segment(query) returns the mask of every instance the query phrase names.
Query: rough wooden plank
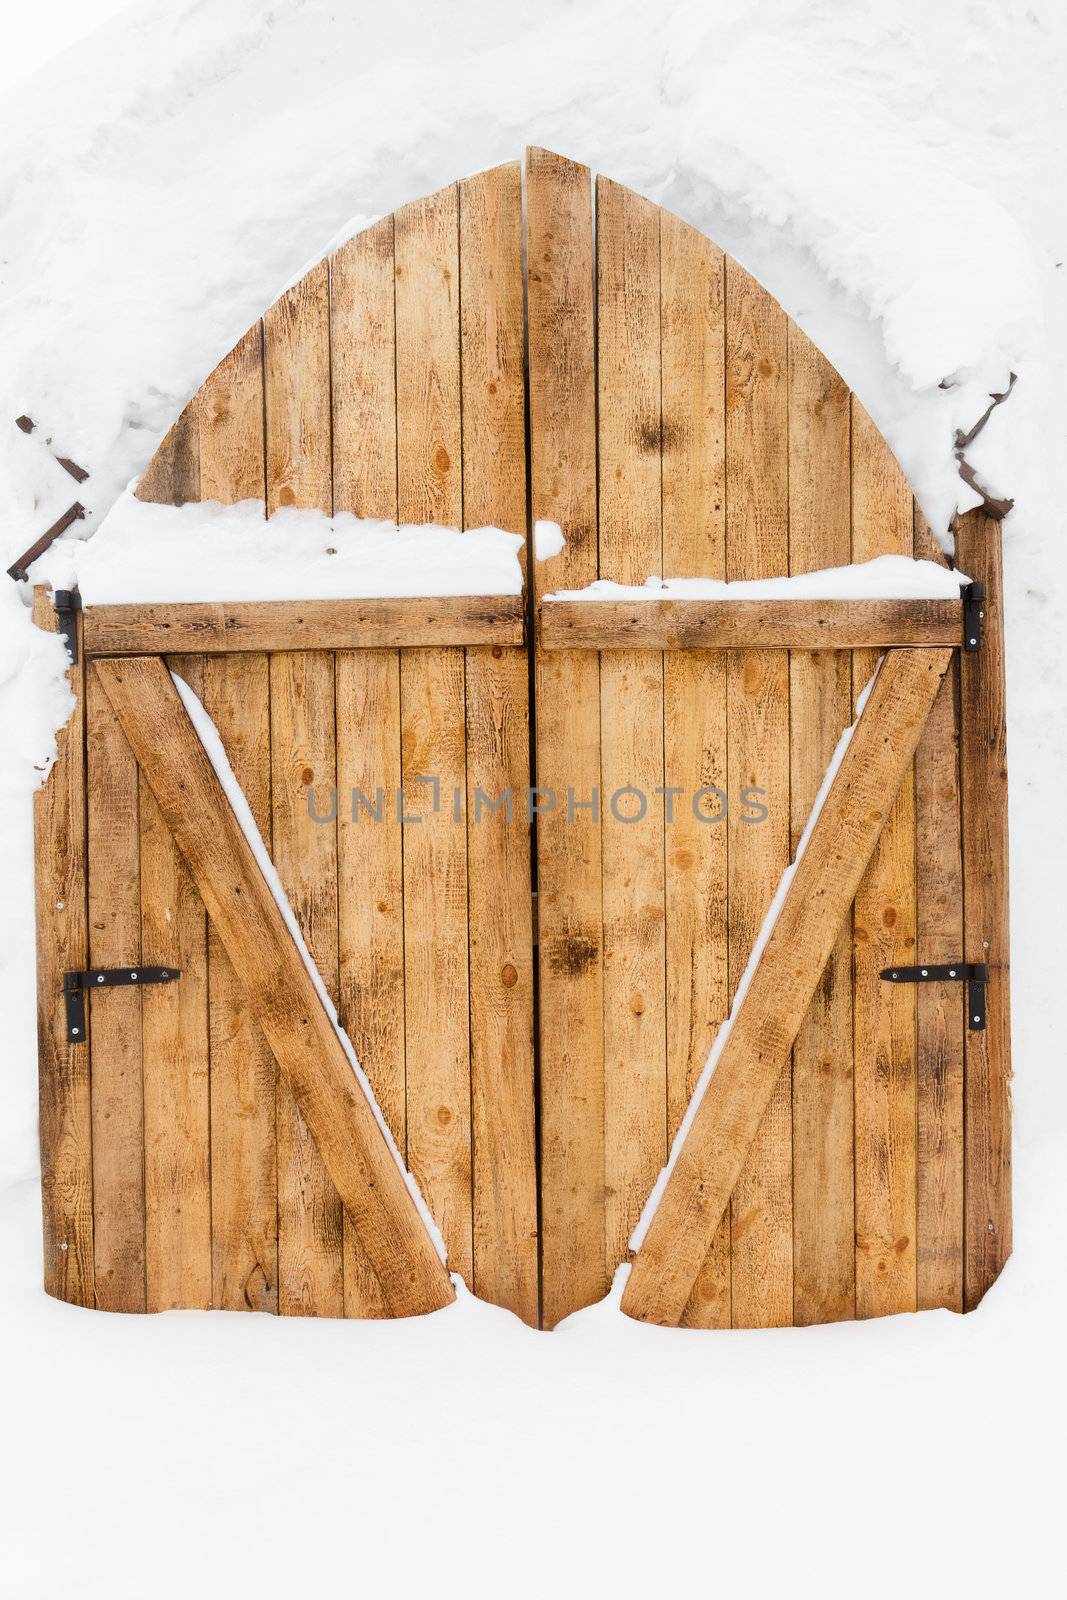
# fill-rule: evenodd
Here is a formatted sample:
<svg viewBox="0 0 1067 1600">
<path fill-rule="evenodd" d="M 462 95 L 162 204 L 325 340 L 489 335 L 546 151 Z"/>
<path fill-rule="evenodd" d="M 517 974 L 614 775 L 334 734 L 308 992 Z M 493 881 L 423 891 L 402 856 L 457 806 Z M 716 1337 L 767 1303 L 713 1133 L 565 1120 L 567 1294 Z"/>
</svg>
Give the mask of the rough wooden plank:
<svg viewBox="0 0 1067 1600">
<path fill-rule="evenodd" d="M 396 520 L 396 472 L 395 333 L 393 217 L 387 216 L 339 248 L 331 263 L 331 345 L 332 367 L 333 488 L 334 509 L 362 516 Z"/>
<path fill-rule="evenodd" d="M 142 962 L 176 968 L 183 973 L 180 982 L 148 987 L 142 993 L 142 1070 L 144 1101 L 145 1261 L 147 1310 L 181 1308 L 207 1308 L 211 1302 L 210 1135 L 206 912 L 193 878 L 142 775 L 139 800 Z M 202 693 L 202 663 L 194 656 L 182 661 L 182 675 L 198 695 Z"/>
<path fill-rule="evenodd" d="M 1002 550 L 999 524 L 977 511 L 960 519 L 956 539 L 956 558 L 960 569 L 985 586 L 982 650 L 961 655 L 961 774 L 963 813 L 963 869 L 965 889 L 965 954 L 968 960 L 984 962 L 989 969 L 986 1030 L 966 1032 L 965 1095 L 965 1309 L 975 1307 L 1003 1269 L 1012 1247 L 1011 1182 L 1011 1101 L 1006 724 Z"/>
<path fill-rule="evenodd" d="M 43 1222 L 44 1288 L 51 1296 L 84 1306 L 94 1305 L 93 1190 L 89 1047 L 68 1043 L 62 989 L 64 972 L 83 969 L 87 962 L 87 914 L 83 665 L 67 673 L 75 699 L 70 721 L 57 733 L 57 760 L 44 784 L 34 795 L 35 875 L 40 1134 Z M 41 587 L 34 590 L 33 621 L 45 631 L 59 632 L 49 592 Z"/>
<path fill-rule="evenodd" d="M 108 1310 L 142 1313 L 146 1308 L 144 1099 L 142 1075 L 142 994 L 133 987 L 104 988 L 91 1000 L 93 1153 L 93 1200 L 97 1307 Z M 86 680 L 89 877 L 89 965 L 107 967 L 141 963 L 141 917 L 139 783 L 136 760 L 93 670 Z"/>
<path fill-rule="evenodd" d="M 272 1050 L 295 1092 L 303 1116 L 323 1155 L 365 1244 L 394 1315 L 416 1314 L 447 1304 L 453 1297 L 448 1277 L 338 1039 L 337 1034 L 163 664 L 152 658 L 97 662 L 96 668 L 159 806 L 190 868 Z"/>
<path fill-rule="evenodd" d="M 849 917 L 832 952 L 793 1047 L 793 1267 L 794 1323 L 802 1325 L 852 1318 L 855 1306 L 855 1245 L 853 1187 L 852 937 Z M 791 574 L 847 564 L 851 558 L 850 493 L 850 394 L 842 379 L 800 329 L 789 324 L 789 548 Z M 794 854 L 840 734 L 851 721 L 851 660 L 837 649 L 792 655 L 790 662 L 790 849 Z M 962 630 L 956 607 L 956 639 Z"/>
<path fill-rule="evenodd" d="M 856 1212 L 856 1315 L 861 1318 L 916 1309 L 916 1090 L 915 987 L 884 983 L 878 974 L 887 966 L 915 961 L 915 848 L 914 777 L 908 774 L 857 896 L 854 915 L 855 1200 Z M 857 562 L 888 553 L 911 554 L 913 538 L 912 498 L 901 469 L 868 414 L 852 396 L 852 559 Z M 853 694 L 858 698 L 877 662 L 874 652 L 858 652 L 853 659 Z"/>
<path fill-rule="evenodd" d="M 276 1110 L 277 1068 L 215 927 L 208 925 L 211 1156 L 212 1304 L 223 1309 L 278 1311 Z M 265 457 L 262 325 L 257 323 L 212 373 L 200 393 L 200 497 L 226 503 L 265 498 Z M 266 654 L 212 656 L 204 661 L 204 704 L 224 743 L 230 762 L 268 847 L 271 838 L 269 672 Z"/>
<path fill-rule="evenodd" d="M 274 862 L 320 974 L 337 1000 L 336 827 L 311 820 L 307 791 L 316 785 L 328 795 L 335 784 L 334 671 L 327 640 L 305 638 L 270 657 L 272 823 Z M 265 406 L 268 514 L 287 504 L 332 512 L 329 267 L 322 261 L 269 309 L 264 320 Z M 280 1079 L 277 1100 L 279 1307 L 282 1314 L 343 1315 L 342 1205 L 319 1148 L 311 1136 L 291 1085 Z"/>
<path fill-rule="evenodd" d="M 286 505 L 331 511 L 331 428 L 329 310 L 329 268 L 325 260 L 314 267 L 268 309 L 264 319 L 264 373 L 266 436 L 266 479 L 268 514 Z"/>
<path fill-rule="evenodd" d="M 522 595 L 381 598 L 334 600 L 95 605 L 84 610 L 88 654 L 263 652 L 310 649 L 355 649 L 477 644 L 520 645 L 524 639 Z"/>
<path fill-rule="evenodd" d="M 758 578 L 784 574 L 788 564 L 787 348 L 785 314 L 764 289 L 732 260 L 726 260 L 726 369 L 727 579 Z M 789 860 L 789 660 L 782 652 L 746 651 L 729 655 L 727 666 L 728 722 L 729 975 L 731 992 L 735 991 L 778 880 Z M 764 1123 L 731 1201 L 731 1313 L 734 1326 L 788 1325 L 792 1320 L 792 1129 L 790 1075 L 786 1070 L 772 1091 Z M 741 802 L 750 789 L 757 789 L 768 814 L 762 822 L 751 823 L 752 809 Z"/>
<path fill-rule="evenodd" d="M 524 651 L 496 646 L 466 651 L 467 837 L 470 928 L 471 1101 L 473 1154 L 474 1291 L 537 1326 L 539 1311 L 537 1189 L 535 1130 L 530 829 L 524 800 L 530 781 L 528 660 Z M 461 343 L 464 522 L 469 527 L 490 524 L 523 534 L 526 527 L 526 475 L 521 170 L 517 162 L 468 179 L 460 184 Z M 511 810 L 479 811 L 479 794 L 497 798 L 512 794 Z"/>
<path fill-rule="evenodd" d="M 541 790 L 560 789 L 552 810 L 545 792 L 537 822 L 540 1015 L 551 1020 L 540 1032 L 542 1251 L 542 1316 L 545 1327 L 604 1295 L 609 1285 L 605 1251 L 602 889 L 600 817 L 587 807 L 600 790 L 599 660 L 595 653 L 550 654 L 535 650 L 536 780 Z M 560 522 L 568 544 L 552 561 L 531 564 L 531 590 L 537 599 L 544 586 L 581 586 L 597 577 L 596 397 L 592 213 L 589 169 L 535 148 L 526 157 L 531 515 Z"/>
<path fill-rule="evenodd" d="M 406 1150 L 402 841 L 394 797 L 400 786 L 400 668 L 397 650 L 339 651 L 335 664 L 338 787 L 340 796 L 337 838 L 339 1013 L 400 1150 Z M 397 511 L 395 356 L 394 225 L 391 215 L 345 244 L 333 258 L 331 269 L 331 336 L 333 408 L 333 489 L 335 510 L 396 521 Z M 388 1312 L 381 1286 L 348 1215 L 344 1219 L 344 1307 L 346 1316 L 384 1316 Z M 373 812 L 357 798 L 364 794 Z"/>
<path fill-rule="evenodd" d="M 199 499 L 231 504 L 247 499 L 265 499 L 263 341 L 262 324 L 257 322 L 215 369 L 200 391 L 198 412 L 199 434 Z"/>
<path fill-rule="evenodd" d="M 600 667 L 603 805 L 602 848 L 603 870 L 606 1265 L 609 1275 L 628 1255 L 628 1242 L 646 1196 L 666 1156 L 667 1082 L 665 1022 L 665 955 L 662 655 L 653 651 L 613 650 L 602 655 Z M 630 584 L 662 570 L 659 211 L 652 203 L 601 176 L 597 180 L 597 306 L 600 574 Z"/>
<path fill-rule="evenodd" d="M 277 1067 L 215 927 L 209 926 L 212 1279 L 212 1303 L 220 1309 L 278 1311 L 277 1181 L 276 1130 Z M 271 763 L 269 659 L 261 654 L 209 658 L 204 665 L 204 705 L 219 733 L 231 765 L 268 849 L 271 841 Z"/>
<path fill-rule="evenodd" d="M 959 984 L 917 987 L 917 1306 L 962 1310 L 963 1299 L 964 1139 L 963 1135 L 964 1003 Z M 964 947 L 962 854 L 959 765 L 959 658 L 952 661 L 916 753 L 916 961 L 942 963 L 960 959 Z M 916 557 L 945 563 L 945 558 L 917 504 L 914 508 L 914 550 Z"/>
<path fill-rule="evenodd" d="M 464 656 L 460 649 L 406 650 L 401 659 L 402 768 L 406 823 L 403 830 L 408 1160 L 446 1240 L 451 1267 L 471 1283 L 473 1270 L 467 876 L 465 830 L 454 810 L 454 792 L 465 788 L 465 726 Z M 461 397 L 457 187 L 453 186 L 396 213 L 395 251 L 397 390 L 398 508 L 400 520 L 462 526 Z"/>
<path fill-rule="evenodd" d="M 338 995 L 337 832 L 333 806 L 336 778 L 334 658 L 328 652 L 279 653 L 270 657 L 270 730 L 273 860 L 309 950 L 334 1004 Z M 280 1083 L 277 1107 L 279 1307 L 283 1315 L 343 1316 L 342 1204 L 289 1083 Z"/>
<path fill-rule="evenodd" d="M 539 644 L 546 650 L 575 650 L 650 647 L 667 651 L 781 649 L 808 651 L 958 645 L 962 640 L 962 603 L 950 599 L 846 600 L 676 600 L 546 600 L 539 610 Z"/>
<path fill-rule="evenodd" d="M 683 791 L 667 814 L 665 859 L 668 1140 L 673 1139 L 720 1024 L 729 1011 L 727 908 L 727 831 L 724 823 L 709 822 L 720 810 L 716 791 L 726 789 L 726 662 L 719 654 L 671 651 L 664 658 L 664 786 Z M 725 577 L 725 260 L 718 246 L 667 212 L 660 211 L 663 571 L 666 576 Z M 682 1320 L 690 1326 L 729 1327 L 729 1220 L 723 1219 Z M 690 797 L 706 790 L 699 818 Z"/>
<path fill-rule="evenodd" d="M 139 500 L 179 506 L 200 497 L 199 458 L 199 423 L 200 401 L 198 393 L 191 399 L 175 421 L 140 477 L 135 493 Z"/>
<path fill-rule="evenodd" d="M 649 1322 L 677 1323 L 741 1171 L 761 1131 L 764 1114 L 787 1069 L 789 1053 L 821 973 L 908 767 L 950 657 L 948 650 L 889 653 L 799 862 L 694 1120 L 632 1268 L 621 1305 L 628 1314 Z"/>
</svg>

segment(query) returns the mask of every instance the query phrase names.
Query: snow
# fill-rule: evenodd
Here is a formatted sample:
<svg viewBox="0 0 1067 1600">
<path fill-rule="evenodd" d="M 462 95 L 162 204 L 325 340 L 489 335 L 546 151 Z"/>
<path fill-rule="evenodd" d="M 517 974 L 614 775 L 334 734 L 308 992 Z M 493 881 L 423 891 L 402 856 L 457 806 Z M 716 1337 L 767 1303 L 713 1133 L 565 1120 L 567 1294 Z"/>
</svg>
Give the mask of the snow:
<svg viewBox="0 0 1067 1600">
<path fill-rule="evenodd" d="M 312 981 L 347 1058 L 369 1104 L 387 1145 L 442 1260 L 447 1259 L 444 1240 L 415 1179 L 406 1166 L 349 1037 L 340 1024 L 337 1011 L 303 937 L 300 927 L 246 798 L 229 761 L 217 728 L 197 695 L 179 674 L 172 672 L 171 676 L 180 698 L 209 759 Z"/>
<path fill-rule="evenodd" d="M 535 558 L 539 561 L 551 558 L 561 553 L 566 543 L 560 524 L 547 520 L 539 520 L 534 523 L 533 542 Z"/>
<path fill-rule="evenodd" d="M 728 581 L 706 578 L 662 578 L 651 574 L 643 585 L 626 585 L 602 578 L 583 588 L 546 595 L 545 601 L 756 600 L 934 598 L 958 598 L 962 587 L 972 581 L 964 574 L 928 560 L 917 560 L 902 556 L 885 555 L 863 563 L 770 579 Z"/>
<path fill-rule="evenodd" d="M 521 536 L 488 527 L 464 531 L 432 525 L 406 526 L 344 514 L 329 517 L 316 510 L 282 508 L 267 519 L 264 503 L 253 499 L 226 507 L 215 502 L 189 503 L 179 508 L 137 500 L 132 485 L 119 499 L 92 537 L 64 536 L 31 568 L 30 581 L 64 589 L 78 583 L 84 604 L 166 601 L 247 601 L 292 599 L 521 594 Z"/>
<path fill-rule="evenodd" d="M 0 1127 L 0 1304 L 5 1448 L 0 1513 L 7 1587 L 20 1597 L 331 1593 L 348 1587 L 443 1594 L 657 1592 L 710 1583 L 751 1593 L 1045 1593 L 1058 1566 L 1067 1117 L 1059 1020 L 1067 857 L 1058 820 L 1067 783 L 1063 542 L 1059 476 L 1067 417 L 1063 78 L 1067 12 L 1056 0 L 935 7 L 918 0 L 661 0 L 550 0 L 523 10 L 477 0 L 326 7 L 320 0 L 142 0 L 5 95 L 0 117 L 0 515 L 8 561 L 79 497 L 97 528 L 204 376 L 285 283 L 338 237 L 436 186 L 542 143 L 589 162 L 685 216 L 753 270 L 838 366 L 895 448 L 939 537 L 975 497 L 959 482 L 952 447 L 1016 370 L 1017 388 L 966 453 L 986 485 L 1016 500 L 1005 530 L 1013 871 L 1016 1253 L 975 1316 L 937 1314 L 810 1330 L 703 1337 L 633 1325 L 606 1302 L 543 1337 L 467 1295 L 433 1318 L 365 1325 L 184 1312 L 144 1319 L 93 1315 L 47 1301 L 40 1291 L 29 792 L 48 765 L 66 700 L 58 644 L 35 633 L 13 585 L 0 601 L 0 827 L 6 887 L 0 942 L 4 1101 Z M 18 13 L 57 43 L 50 6 Z M 58 453 L 91 469 L 79 487 L 55 463 Z M 24 412 L 38 424 L 29 436 L 10 426 Z"/>
</svg>

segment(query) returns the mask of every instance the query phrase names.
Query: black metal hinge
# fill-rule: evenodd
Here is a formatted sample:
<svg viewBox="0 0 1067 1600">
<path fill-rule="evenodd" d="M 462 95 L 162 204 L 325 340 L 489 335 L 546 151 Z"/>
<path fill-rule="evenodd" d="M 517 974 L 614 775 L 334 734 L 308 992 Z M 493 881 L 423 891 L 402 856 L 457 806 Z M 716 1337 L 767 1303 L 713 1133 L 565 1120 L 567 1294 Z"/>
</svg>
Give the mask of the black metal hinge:
<svg viewBox="0 0 1067 1600">
<path fill-rule="evenodd" d="M 76 614 L 82 607 L 81 596 L 77 590 L 56 590 L 53 597 L 53 606 L 59 621 L 60 631 L 70 657 L 71 665 L 76 665 L 78 661 L 77 620 Z"/>
<path fill-rule="evenodd" d="M 967 984 L 967 1015 L 969 1028 L 974 1031 L 984 1030 L 986 1023 L 986 986 L 988 979 L 987 966 L 977 963 L 956 962 L 918 966 L 901 966 L 882 970 L 880 976 L 884 981 L 902 983 L 945 982 L 959 981 Z"/>
<path fill-rule="evenodd" d="M 181 976 L 180 969 L 157 967 L 129 967 L 68 972 L 64 974 L 63 989 L 66 1004 L 67 1038 L 70 1043 L 82 1043 L 86 1036 L 85 991 L 114 986 L 141 986 L 145 984 L 172 982 Z"/>
<path fill-rule="evenodd" d="M 983 583 L 975 581 L 964 586 L 961 591 L 963 606 L 963 650 L 969 653 L 977 652 L 981 648 L 982 624 L 984 619 L 985 587 Z"/>
</svg>

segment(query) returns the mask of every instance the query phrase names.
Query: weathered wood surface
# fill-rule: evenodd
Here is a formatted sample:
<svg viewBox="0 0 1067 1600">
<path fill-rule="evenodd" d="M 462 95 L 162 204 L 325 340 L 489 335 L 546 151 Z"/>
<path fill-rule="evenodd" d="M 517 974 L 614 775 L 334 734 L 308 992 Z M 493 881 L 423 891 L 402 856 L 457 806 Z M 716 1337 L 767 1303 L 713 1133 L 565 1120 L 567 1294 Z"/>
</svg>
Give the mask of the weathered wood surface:
<svg viewBox="0 0 1067 1600">
<path fill-rule="evenodd" d="M 847 649 L 959 645 L 962 641 L 962 603 L 951 599 L 789 600 L 675 600 L 547 599 L 539 609 L 539 642 L 545 650 L 601 650 L 651 648 L 669 651 L 779 649 L 822 651 Z M 829 543 L 830 529 L 823 529 L 821 537 Z"/>
<path fill-rule="evenodd" d="M 545 792 L 535 821 L 538 874 L 540 1015 L 553 1019 L 540 1029 L 542 1243 L 542 1314 L 545 1327 L 606 1294 L 610 1281 L 605 1252 L 602 823 L 588 802 L 601 783 L 600 663 L 596 653 L 550 654 L 535 649 L 536 783 L 542 791 L 563 780 L 583 807 L 550 806 Z M 530 582 L 535 601 L 546 585 L 579 587 L 597 577 L 597 451 L 592 191 L 589 169 L 536 148 L 526 156 L 531 517 L 556 521 L 565 529 L 566 547 L 550 564 L 531 563 Z"/>
<path fill-rule="evenodd" d="M 885 983 L 879 975 L 886 967 L 914 962 L 916 945 L 915 776 L 909 772 L 901 784 L 896 802 L 856 897 L 853 945 L 854 968 L 856 1315 L 860 1318 L 916 1309 L 916 986 Z M 853 561 L 888 552 L 910 556 L 913 546 L 913 502 L 901 469 L 864 408 L 853 395 L 851 472 Z M 853 695 L 859 699 L 878 661 L 876 652 L 857 652 L 853 658 Z"/>
<path fill-rule="evenodd" d="M 456 645 L 521 645 L 524 635 L 522 595 L 373 598 L 362 600 L 332 600 L 93 605 L 85 608 L 86 647 L 90 655 L 252 651 L 257 653 L 311 649 L 343 650 Z"/>
<path fill-rule="evenodd" d="M 354 1222 L 394 1315 L 417 1314 L 448 1304 L 453 1296 L 449 1279 L 307 969 L 164 666 L 153 657 L 97 662 L 95 666 L 163 817 L 185 859 L 310 1132 Z"/>
<path fill-rule="evenodd" d="M 725 578 L 725 257 L 713 243 L 665 211 L 660 214 L 661 451 L 663 575 Z M 728 955 L 727 829 L 710 825 L 678 796 L 665 826 L 667 1139 L 673 1140 L 720 1023 L 729 1012 Z M 722 654 L 670 651 L 663 660 L 664 786 L 685 796 L 726 790 L 726 662 Z M 729 1219 L 723 1219 L 682 1318 L 687 1326 L 727 1327 L 730 1319 Z"/>
<path fill-rule="evenodd" d="M 786 1072 L 789 1053 L 819 978 L 906 773 L 948 663 L 950 652 L 900 652 L 888 655 L 824 803 L 733 1023 L 732 1028 L 637 1256 L 623 1296 L 623 1309 L 639 1319 L 670 1324 L 679 1322 L 697 1273 L 758 1136 L 766 1110 Z"/>
<path fill-rule="evenodd" d="M 69 722 L 57 732 L 57 759 L 43 786 L 34 795 L 37 986 L 37 1028 L 39 1059 L 39 1096 L 45 1290 L 57 1298 L 88 1307 L 94 1303 L 93 1193 L 89 1050 L 85 1044 L 68 1043 L 62 977 L 67 970 L 83 970 L 88 961 L 85 808 L 85 704 L 83 655 L 79 651 L 79 664 L 67 673 L 75 701 Z M 46 632 L 60 631 L 49 591 L 38 587 L 34 593 L 33 621 Z"/>
<path fill-rule="evenodd" d="M 855 1308 L 855 1242 L 853 1172 L 852 928 L 850 913 L 831 953 L 793 1047 L 793 1321 L 801 1325 L 851 1318 Z M 842 379 L 806 336 L 792 323 L 789 328 L 789 473 L 790 572 L 799 573 L 850 561 L 850 395 Z M 790 853 L 795 853 L 842 729 L 852 721 L 850 657 L 843 650 L 795 653 L 790 658 Z"/>
<path fill-rule="evenodd" d="M 467 649 L 465 662 L 467 829 L 470 977 L 470 1045 L 474 1291 L 536 1325 L 539 1318 L 538 1249 L 530 828 L 523 800 L 530 781 L 529 666 L 526 651 L 497 644 Z M 526 472 L 521 167 L 514 162 L 460 184 L 460 227 L 463 492 L 463 522 L 469 527 L 491 524 L 520 534 L 526 529 Z M 480 794 L 497 799 L 508 792 L 513 796 L 510 810 L 479 812 Z"/>
<path fill-rule="evenodd" d="M 965 1030 L 965 1309 L 976 1306 L 1000 1273 L 1012 1249 L 1011 1173 L 1011 1096 L 1008 877 L 1008 822 L 1003 568 L 999 523 L 975 511 L 959 520 L 955 555 L 960 568 L 985 586 L 982 650 L 961 655 L 961 788 L 963 821 L 964 937 L 966 959 L 987 964 L 987 1026 L 983 1031 Z"/>
</svg>

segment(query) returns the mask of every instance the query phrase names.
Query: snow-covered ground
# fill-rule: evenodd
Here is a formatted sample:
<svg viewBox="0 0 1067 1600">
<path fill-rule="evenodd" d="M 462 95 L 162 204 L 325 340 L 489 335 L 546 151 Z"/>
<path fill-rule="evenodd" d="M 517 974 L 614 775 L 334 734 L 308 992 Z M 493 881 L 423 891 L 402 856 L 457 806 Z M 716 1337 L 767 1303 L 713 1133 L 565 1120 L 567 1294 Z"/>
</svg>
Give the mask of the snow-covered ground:
<svg viewBox="0 0 1067 1600">
<path fill-rule="evenodd" d="M 30 795 L 64 702 L 56 644 L 33 635 L 13 584 L 0 583 L 0 824 L 5 880 L 0 969 L 4 1045 L 0 1131 L 0 1571 L 12 1596 L 148 1597 L 245 1592 L 629 1593 L 734 1584 L 748 1592 L 911 1593 L 1051 1590 L 1059 1552 L 1067 1098 L 1062 1067 L 1062 908 L 1067 902 L 1064 582 L 1057 481 L 1067 435 L 1065 10 L 1057 0 L 760 0 L 552 0 L 521 10 L 485 0 L 337 5 L 321 0 L 140 0 L 7 92 L 0 119 L 0 528 L 6 564 L 78 496 L 96 526 L 205 374 L 284 283 L 339 234 L 441 183 L 544 143 L 601 167 L 700 225 L 758 275 L 837 363 L 896 447 L 937 530 L 975 498 L 957 478 L 951 443 L 1017 371 L 1019 383 L 967 454 L 986 486 L 1017 501 L 1006 525 L 1013 892 L 1016 1256 L 974 1317 L 935 1314 L 827 1329 L 703 1336 L 638 1327 L 602 1305 L 544 1337 L 468 1297 L 431 1319 L 383 1326 L 182 1313 L 139 1319 L 97 1316 L 48 1302 L 39 1290 Z M 0 0 L 0 39 L 35 16 L 40 60 L 51 11 Z M 79 460 L 93 475 L 78 489 L 53 456 Z"/>
</svg>

